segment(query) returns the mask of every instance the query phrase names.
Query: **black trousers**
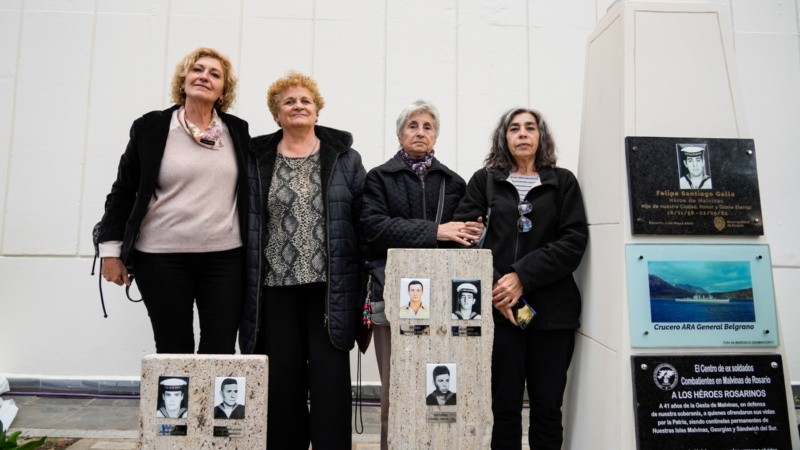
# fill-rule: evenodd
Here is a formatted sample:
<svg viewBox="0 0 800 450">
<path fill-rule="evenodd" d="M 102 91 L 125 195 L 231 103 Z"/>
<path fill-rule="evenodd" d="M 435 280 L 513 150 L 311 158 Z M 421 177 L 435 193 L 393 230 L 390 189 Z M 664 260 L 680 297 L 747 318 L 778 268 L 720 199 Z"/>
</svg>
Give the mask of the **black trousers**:
<svg viewBox="0 0 800 450">
<path fill-rule="evenodd" d="M 152 324 L 157 353 L 195 353 L 195 335 L 193 327 L 193 308 L 196 301 L 200 327 L 200 342 L 197 352 L 207 354 L 234 354 L 237 334 L 242 311 L 245 279 L 244 256 L 242 248 L 232 250 L 202 253 L 170 253 L 160 254 L 137 252 L 135 262 L 135 276 Z"/>
<path fill-rule="evenodd" d="M 351 389 L 349 352 L 336 349 L 331 342 L 325 324 L 325 304 L 326 286 L 323 282 L 296 286 L 263 288 L 264 304 L 259 349 L 266 349 L 269 362 L 267 448 L 308 450 L 310 442 L 315 450 L 351 448 Z"/>
<path fill-rule="evenodd" d="M 529 445 L 532 449 L 541 450 L 560 449 L 563 441 L 562 414 L 561 410 L 567 375 L 575 344 L 575 330 L 522 330 L 506 321 L 506 323 L 496 323 L 492 359 L 492 408 L 494 419 L 491 449 L 521 449 L 523 393 L 526 382 L 530 403 Z"/>
</svg>

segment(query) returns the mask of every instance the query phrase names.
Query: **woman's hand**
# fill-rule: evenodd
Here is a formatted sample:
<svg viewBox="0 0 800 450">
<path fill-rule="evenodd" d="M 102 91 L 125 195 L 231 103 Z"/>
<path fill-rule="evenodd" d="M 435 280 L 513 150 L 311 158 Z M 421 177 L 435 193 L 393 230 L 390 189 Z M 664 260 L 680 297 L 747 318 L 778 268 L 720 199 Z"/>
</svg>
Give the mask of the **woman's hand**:
<svg viewBox="0 0 800 450">
<path fill-rule="evenodd" d="M 519 300 L 523 293 L 522 285 L 518 275 L 514 272 L 510 272 L 499 279 L 494 285 L 492 291 L 492 298 L 493 306 L 500 311 L 503 316 L 509 319 L 512 323 L 516 325 L 512 308 Z"/>
<path fill-rule="evenodd" d="M 116 284 L 130 286 L 130 281 L 127 269 L 120 257 L 102 257 L 102 276 L 108 281 Z"/>
<path fill-rule="evenodd" d="M 516 326 L 518 324 L 517 323 L 514 316 L 514 312 L 512 308 L 499 308 L 495 306 L 500 312 L 503 316 L 507 318 L 512 324 Z"/>
<path fill-rule="evenodd" d="M 464 246 L 471 246 L 478 242 L 482 233 L 484 228 L 482 222 L 482 218 L 479 217 L 476 222 L 450 222 L 438 225 L 437 232 L 437 240 L 442 241 L 452 241 Z"/>
</svg>

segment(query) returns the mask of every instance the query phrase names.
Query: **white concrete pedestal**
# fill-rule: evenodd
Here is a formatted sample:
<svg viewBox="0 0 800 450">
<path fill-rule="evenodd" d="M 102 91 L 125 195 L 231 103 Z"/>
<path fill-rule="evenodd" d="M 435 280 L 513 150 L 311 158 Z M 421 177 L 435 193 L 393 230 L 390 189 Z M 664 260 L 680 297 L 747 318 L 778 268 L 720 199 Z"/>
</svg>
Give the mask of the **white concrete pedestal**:
<svg viewBox="0 0 800 450">
<path fill-rule="evenodd" d="M 633 236 L 631 230 L 624 140 L 626 136 L 748 138 L 737 81 L 730 13 L 721 3 L 702 1 L 668 2 L 620 1 L 613 4 L 588 42 L 582 131 L 578 177 L 581 184 L 590 226 L 589 248 L 577 276 L 583 295 L 584 310 L 565 405 L 565 448 L 634 449 L 636 445 L 631 364 L 631 355 L 660 353 L 683 354 L 731 353 L 731 348 L 679 348 L 633 349 L 630 343 L 625 253 L 625 244 L 692 243 L 748 243 L 769 244 L 769 236 L 740 238 L 696 236 Z M 778 348 L 733 349 L 737 352 L 780 353 L 787 361 L 782 343 Z M 790 414 L 793 448 L 800 448 L 794 415 Z M 787 401 L 792 412 L 790 389 L 787 385 Z M 790 379 L 784 366 L 784 379 Z"/>
</svg>

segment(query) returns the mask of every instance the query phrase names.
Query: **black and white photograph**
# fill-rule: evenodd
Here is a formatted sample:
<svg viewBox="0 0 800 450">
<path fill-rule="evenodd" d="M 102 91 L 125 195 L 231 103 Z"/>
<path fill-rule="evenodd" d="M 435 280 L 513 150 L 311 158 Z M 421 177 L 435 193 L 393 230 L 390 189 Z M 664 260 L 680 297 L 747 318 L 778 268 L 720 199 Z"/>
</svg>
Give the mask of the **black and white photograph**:
<svg viewBox="0 0 800 450">
<path fill-rule="evenodd" d="M 399 318 L 404 319 L 430 319 L 430 279 L 426 278 L 401 278 L 400 287 L 400 307 Z"/>
<path fill-rule="evenodd" d="M 712 189 L 712 182 L 709 169 L 707 153 L 708 151 L 707 144 L 683 143 L 678 143 L 676 146 L 676 151 L 680 176 L 679 181 L 679 189 Z"/>
<path fill-rule="evenodd" d="M 428 363 L 426 373 L 426 390 L 429 394 L 425 398 L 426 405 L 433 406 L 456 405 L 457 401 L 456 390 L 457 392 L 456 381 L 457 375 L 455 363 L 432 364 Z"/>
<path fill-rule="evenodd" d="M 188 388 L 189 378 L 178 376 L 159 376 L 158 399 L 156 413 L 156 417 L 161 418 L 188 418 Z"/>
<path fill-rule="evenodd" d="M 214 388 L 214 419 L 245 419 L 245 405 L 246 377 L 215 377 Z"/>
<path fill-rule="evenodd" d="M 474 320 L 481 319 L 480 284 L 480 280 L 461 280 L 457 279 L 452 281 L 452 312 L 451 319 L 458 320 Z"/>
</svg>

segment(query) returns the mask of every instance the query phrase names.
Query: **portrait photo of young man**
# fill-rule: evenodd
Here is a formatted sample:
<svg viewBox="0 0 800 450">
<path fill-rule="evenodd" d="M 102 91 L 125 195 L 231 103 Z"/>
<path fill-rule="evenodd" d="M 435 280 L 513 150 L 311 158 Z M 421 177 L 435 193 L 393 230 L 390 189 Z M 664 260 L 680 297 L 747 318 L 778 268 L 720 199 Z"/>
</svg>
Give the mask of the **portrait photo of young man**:
<svg viewBox="0 0 800 450">
<path fill-rule="evenodd" d="M 158 399 L 156 413 L 156 417 L 161 418 L 188 418 L 188 387 L 189 377 L 159 376 Z"/>
<path fill-rule="evenodd" d="M 215 396 L 214 419 L 245 419 L 245 384 L 246 382 L 244 377 L 216 377 L 215 384 Z"/>
<path fill-rule="evenodd" d="M 457 405 L 456 388 L 456 364 L 427 364 L 427 391 L 431 391 L 425 398 L 426 405 L 430 406 Z"/>
<path fill-rule="evenodd" d="M 480 280 L 453 280 L 453 299 L 451 319 L 462 320 L 474 320 L 481 319 L 480 310 L 481 310 L 480 299 Z"/>
<path fill-rule="evenodd" d="M 401 278 L 401 292 L 400 299 L 401 307 L 399 315 L 401 319 L 430 319 L 430 303 L 429 292 L 430 280 L 426 278 Z"/>
<path fill-rule="evenodd" d="M 676 144 L 679 162 L 679 172 L 681 175 L 679 179 L 679 185 L 680 189 L 712 189 L 712 182 L 708 167 L 707 154 L 707 144 Z"/>
</svg>

